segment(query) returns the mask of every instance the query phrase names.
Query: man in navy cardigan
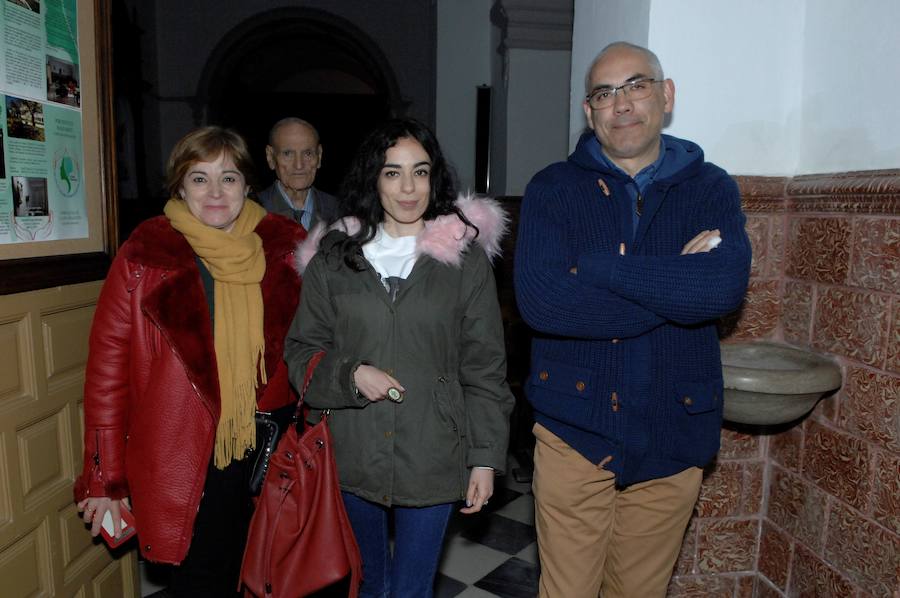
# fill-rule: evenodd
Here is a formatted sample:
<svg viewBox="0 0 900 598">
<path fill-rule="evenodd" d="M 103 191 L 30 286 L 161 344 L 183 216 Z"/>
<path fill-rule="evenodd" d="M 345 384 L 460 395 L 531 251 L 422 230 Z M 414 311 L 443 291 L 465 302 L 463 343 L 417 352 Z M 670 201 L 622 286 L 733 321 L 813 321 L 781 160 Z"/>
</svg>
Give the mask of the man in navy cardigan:
<svg viewBox="0 0 900 598">
<path fill-rule="evenodd" d="M 702 149 L 692 142 L 661 134 L 664 118 L 674 108 L 674 82 L 665 78 L 656 55 L 644 48 L 620 42 L 606 46 L 590 67 L 584 108 L 589 128 L 567 161 L 544 168 L 530 181 L 523 200 L 515 265 L 515 282 L 519 310 L 536 333 L 532 347 L 532 372 L 525 388 L 536 418 L 534 493 L 541 569 L 540 596 L 554 598 L 596 597 L 602 586 L 604 598 L 663 597 L 700 487 L 703 468 L 719 450 L 723 389 L 716 319 L 740 307 L 748 282 L 751 252 L 737 186 L 725 171 L 705 161 Z"/>
</svg>

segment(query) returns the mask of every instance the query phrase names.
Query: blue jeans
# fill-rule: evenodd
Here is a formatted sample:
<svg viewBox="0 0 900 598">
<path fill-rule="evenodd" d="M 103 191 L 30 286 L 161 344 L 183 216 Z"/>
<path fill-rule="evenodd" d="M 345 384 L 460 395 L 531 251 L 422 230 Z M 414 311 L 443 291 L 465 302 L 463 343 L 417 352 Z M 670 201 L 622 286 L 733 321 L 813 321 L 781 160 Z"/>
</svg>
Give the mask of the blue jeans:
<svg viewBox="0 0 900 598">
<path fill-rule="evenodd" d="M 431 598 L 444 535 L 453 507 L 453 502 L 427 507 L 386 507 L 368 501 L 346 492 L 341 493 L 362 556 L 364 577 L 360 592 L 360 598 Z M 389 511 L 394 516 L 394 552 L 390 552 L 388 521 Z"/>
</svg>

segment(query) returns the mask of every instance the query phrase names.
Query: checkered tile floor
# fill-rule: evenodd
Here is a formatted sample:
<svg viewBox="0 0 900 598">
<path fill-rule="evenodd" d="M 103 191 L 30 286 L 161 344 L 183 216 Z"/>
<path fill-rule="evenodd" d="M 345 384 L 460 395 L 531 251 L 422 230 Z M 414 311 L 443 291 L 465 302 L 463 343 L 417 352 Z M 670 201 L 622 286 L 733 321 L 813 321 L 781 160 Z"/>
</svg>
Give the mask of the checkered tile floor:
<svg viewBox="0 0 900 598">
<path fill-rule="evenodd" d="M 511 474 L 497 479 L 497 486 L 485 512 L 470 517 L 456 513 L 450 523 L 435 588 L 435 598 L 530 598 L 536 596 L 539 573 L 532 498 L 529 483 L 517 483 Z"/>
<path fill-rule="evenodd" d="M 435 598 L 531 598 L 536 596 L 539 571 L 533 511 L 533 500 L 529 483 L 518 483 L 511 474 L 497 479 L 495 492 L 484 512 L 469 516 L 456 513 L 450 521 L 435 586 Z M 147 578 L 142 567 L 142 596 L 150 596 L 162 588 Z M 507 471 L 512 471 L 516 465 L 513 461 Z M 157 596 L 166 595 L 162 591 Z"/>
</svg>

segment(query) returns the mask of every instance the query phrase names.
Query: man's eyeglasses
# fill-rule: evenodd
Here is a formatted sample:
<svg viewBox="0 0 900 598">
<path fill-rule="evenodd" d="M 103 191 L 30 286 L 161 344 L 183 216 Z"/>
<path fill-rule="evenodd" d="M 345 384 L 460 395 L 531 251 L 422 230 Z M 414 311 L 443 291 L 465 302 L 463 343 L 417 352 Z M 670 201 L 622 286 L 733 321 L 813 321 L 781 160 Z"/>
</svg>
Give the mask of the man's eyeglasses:
<svg viewBox="0 0 900 598">
<path fill-rule="evenodd" d="M 664 81 L 651 78 L 642 78 L 630 81 L 616 87 L 595 89 L 585 97 L 591 109 L 596 110 L 604 109 L 614 104 L 617 93 L 622 92 L 626 98 L 635 101 L 644 99 L 650 96 L 652 92 L 652 85 Z"/>
</svg>

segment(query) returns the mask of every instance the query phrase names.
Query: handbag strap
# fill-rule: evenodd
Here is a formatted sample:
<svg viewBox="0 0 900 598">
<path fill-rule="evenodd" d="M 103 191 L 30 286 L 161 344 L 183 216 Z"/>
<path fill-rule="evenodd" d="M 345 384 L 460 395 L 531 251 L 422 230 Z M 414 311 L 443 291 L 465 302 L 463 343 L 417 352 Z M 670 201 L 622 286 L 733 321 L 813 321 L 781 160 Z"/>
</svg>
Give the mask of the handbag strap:
<svg viewBox="0 0 900 598">
<path fill-rule="evenodd" d="M 325 351 L 318 351 L 309 360 L 304 379 L 303 387 L 300 393 L 296 409 L 294 415 L 294 421 L 299 422 L 303 420 L 303 415 L 302 410 L 305 396 L 311 381 L 314 371 L 319 363 L 325 355 Z"/>
</svg>

